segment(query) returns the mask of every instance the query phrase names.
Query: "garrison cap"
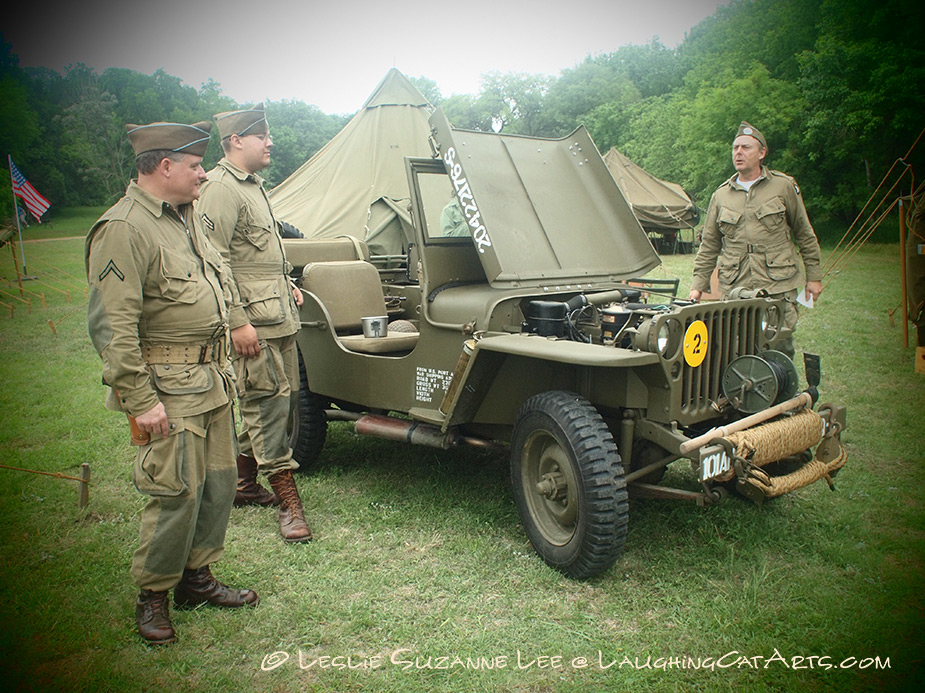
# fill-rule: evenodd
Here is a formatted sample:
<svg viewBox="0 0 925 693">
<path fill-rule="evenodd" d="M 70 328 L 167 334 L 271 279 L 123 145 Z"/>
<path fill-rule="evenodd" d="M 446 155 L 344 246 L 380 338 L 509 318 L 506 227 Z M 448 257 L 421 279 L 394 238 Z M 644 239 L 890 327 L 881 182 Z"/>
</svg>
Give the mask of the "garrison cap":
<svg viewBox="0 0 925 693">
<path fill-rule="evenodd" d="M 736 137 L 747 135 L 753 137 L 761 144 L 763 148 L 767 149 L 767 144 L 765 138 L 759 130 L 745 121 L 742 121 L 737 132 Z"/>
<path fill-rule="evenodd" d="M 136 157 L 149 151 L 162 150 L 192 154 L 196 156 L 203 156 L 208 145 L 211 128 L 211 123 L 204 121 L 189 125 L 176 123 L 158 122 L 145 125 L 126 124 L 126 131 Z"/>
<path fill-rule="evenodd" d="M 234 134 L 241 136 L 247 135 L 264 134 L 268 133 L 268 126 L 262 101 L 253 108 L 219 113 L 214 116 L 219 129 L 219 133 L 222 141 Z"/>
</svg>

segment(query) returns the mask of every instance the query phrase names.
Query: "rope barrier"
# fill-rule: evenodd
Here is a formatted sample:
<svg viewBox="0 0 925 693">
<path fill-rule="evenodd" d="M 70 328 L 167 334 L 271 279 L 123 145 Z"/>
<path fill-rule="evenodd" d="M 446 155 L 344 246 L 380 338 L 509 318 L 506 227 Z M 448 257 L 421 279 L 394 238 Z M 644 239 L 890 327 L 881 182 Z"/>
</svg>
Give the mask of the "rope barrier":
<svg viewBox="0 0 925 693">
<path fill-rule="evenodd" d="M 81 464 L 80 477 L 76 477 L 57 472 L 48 472 L 15 467 L 7 465 L 0 464 L 0 468 L 29 473 L 48 476 L 81 482 L 78 488 L 78 508 L 83 509 L 88 505 L 89 501 L 90 469 L 89 463 L 85 462 Z"/>
<path fill-rule="evenodd" d="M 89 484 L 89 480 L 71 476 L 58 472 L 48 472 L 15 467 L 6 465 L 0 464 L 0 468 L 30 473 L 35 474 L 44 475 L 71 480 L 78 481 L 82 483 Z"/>
<path fill-rule="evenodd" d="M 887 172 L 883 177 L 822 267 L 823 277 L 838 274 L 837 266 L 845 264 L 869 238 L 886 217 L 895 205 L 895 200 L 890 203 L 887 209 L 878 215 L 878 211 L 890 197 L 905 175 L 909 173 L 912 177 L 912 188 L 915 189 L 915 176 L 911 166 L 905 162 L 910 156 L 925 133 L 925 128 L 919 134 L 905 155 L 895 160 Z M 884 187 L 898 165 L 902 165 L 904 169 L 854 233 L 850 240 L 845 242 L 868 208 Z M 869 229 L 865 229 L 866 224 L 876 217 L 876 221 Z M 839 253 L 844 242 L 845 248 Z"/>
<path fill-rule="evenodd" d="M 859 240 L 848 246 L 844 250 L 833 265 L 829 269 L 824 271 L 824 276 L 831 274 L 831 278 L 825 282 L 824 288 L 841 269 L 835 269 L 842 265 L 846 265 L 849 260 L 853 258 L 870 237 L 877 229 L 882 222 L 892 211 L 896 205 L 895 199 L 881 214 L 879 218 L 866 230 Z"/>
</svg>

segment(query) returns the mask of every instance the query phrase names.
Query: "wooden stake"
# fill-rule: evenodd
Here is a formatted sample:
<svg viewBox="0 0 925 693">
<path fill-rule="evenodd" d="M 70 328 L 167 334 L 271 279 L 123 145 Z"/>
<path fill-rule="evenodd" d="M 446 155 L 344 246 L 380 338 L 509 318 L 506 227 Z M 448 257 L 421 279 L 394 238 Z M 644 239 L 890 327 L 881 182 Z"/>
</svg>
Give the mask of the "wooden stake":
<svg viewBox="0 0 925 693">
<path fill-rule="evenodd" d="M 18 287 L 20 291 L 20 295 L 23 296 L 22 273 L 20 272 L 18 259 L 15 248 L 15 242 L 10 242 L 10 246 L 13 258 L 15 271 L 16 270 Z"/>
<path fill-rule="evenodd" d="M 90 466 L 90 464 L 85 462 L 81 464 L 80 475 L 81 482 L 79 485 L 79 494 L 78 503 L 80 510 L 87 506 L 89 499 Z"/>
</svg>

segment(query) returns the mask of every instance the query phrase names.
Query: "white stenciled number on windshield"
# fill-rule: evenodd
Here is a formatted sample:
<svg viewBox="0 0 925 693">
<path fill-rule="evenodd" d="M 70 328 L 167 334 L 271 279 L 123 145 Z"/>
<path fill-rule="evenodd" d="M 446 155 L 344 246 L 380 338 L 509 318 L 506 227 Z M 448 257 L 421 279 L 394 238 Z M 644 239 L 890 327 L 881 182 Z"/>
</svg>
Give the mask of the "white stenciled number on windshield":
<svg viewBox="0 0 925 693">
<path fill-rule="evenodd" d="M 492 245 L 486 229 L 480 220 L 480 213 L 473 197 L 468 181 L 463 175 L 462 166 L 455 160 L 456 154 L 455 147 L 450 147 L 445 155 L 444 160 L 455 189 L 457 198 L 469 225 L 473 230 L 473 237 L 480 253 L 484 253 L 484 248 Z"/>
</svg>

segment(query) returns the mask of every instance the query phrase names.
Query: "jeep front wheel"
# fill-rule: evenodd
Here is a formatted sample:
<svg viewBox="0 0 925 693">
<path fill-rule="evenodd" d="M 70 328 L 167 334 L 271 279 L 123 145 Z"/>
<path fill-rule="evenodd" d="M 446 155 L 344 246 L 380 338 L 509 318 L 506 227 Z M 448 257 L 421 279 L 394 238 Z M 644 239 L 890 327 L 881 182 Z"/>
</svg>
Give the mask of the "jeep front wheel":
<svg viewBox="0 0 925 693">
<path fill-rule="evenodd" d="M 523 404 L 515 423 L 511 445 L 511 471 L 514 496 L 527 534 L 533 546 L 546 563 L 572 578 L 584 579 L 600 573 L 611 567 L 622 551 L 626 538 L 628 515 L 626 484 L 619 454 L 609 430 L 597 410 L 585 399 L 576 394 L 562 391 L 550 391 L 532 397 Z"/>
</svg>

